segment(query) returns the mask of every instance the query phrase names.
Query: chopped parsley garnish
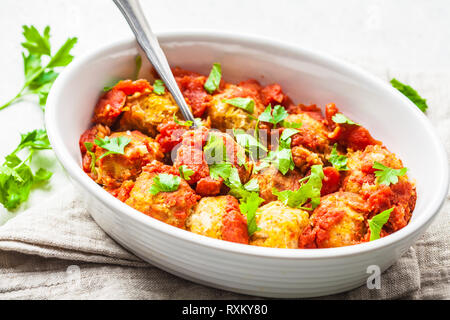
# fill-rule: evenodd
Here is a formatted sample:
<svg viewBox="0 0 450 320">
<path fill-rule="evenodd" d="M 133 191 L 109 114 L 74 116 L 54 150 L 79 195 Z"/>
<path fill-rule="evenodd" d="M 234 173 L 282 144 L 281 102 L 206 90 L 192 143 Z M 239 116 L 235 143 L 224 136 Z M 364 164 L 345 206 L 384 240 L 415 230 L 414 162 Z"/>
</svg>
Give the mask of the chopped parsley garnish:
<svg viewBox="0 0 450 320">
<path fill-rule="evenodd" d="M 124 148 L 131 142 L 131 138 L 122 136 L 117 137 L 111 138 L 107 137 L 100 139 L 95 139 L 95 144 L 100 147 L 109 151 L 101 155 L 98 159 L 102 159 L 102 158 L 111 154 L 124 154 Z"/>
<path fill-rule="evenodd" d="M 5 161 L 0 168 L 0 201 L 6 209 L 13 209 L 28 199 L 32 187 L 42 182 L 50 179 L 52 173 L 46 169 L 40 168 L 34 174 L 30 166 L 33 154 L 38 150 L 51 149 L 51 147 L 45 130 L 39 129 L 21 135 L 21 140 L 19 144 L 13 152 L 5 157 Z M 20 151 L 28 149 L 28 156 L 23 160 L 17 155 Z"/>
<path fill-rule="evenodd" d="M 375 174 L 377 178 L 377 183 L 380 184 L 390 185 L 391 184 L 396 184 L 398 181 L 398 177 L 401 176 L 405 175 L 407 171 L 407 168 L 395 169 L 385 166 L 382 164 L 378 162 L 374 162 L 373 168 L 376 169 Z"/>
<path fill-rule="evenodd" d="M 181 165 L 179 168 L 180 175 L 184 180 L 189 181 L 191 176 L 194 174 L 194 171 L 191 169 L 186 165 Z"/>
<path fill-rule="evenodd" d="M 227 99 L 223 99 L 222 102 L 238 107 L 248 112 L 249 113 L 253 113 L 254 111 L 255 103 L 253 99 L 249 98 L 243 98 L 237 97 L 239 98 Z"/>
<path fill-rule="evenodd" d="M 270 151 L 266 159 L 262 160 L 268 162 L 275 166 L 284 176 L 289 170 L 293 170 L 295 167 L 292 156 L 291 145 L 291 137 L 298 132 L 296 129 L 290 128 L 286 128 L 283 132 L 280 138 L 278 148 L 274 151 Z"/>
<path fill-rule="evenodd" d="M 282 122 L 282 126 L 286 128 L 300 128 L 302 125 L 302 123 L 294 122 L 288 122 L 284 120 Z"/>
<path fill-rule="evenodd" d="M 231 163 L 223 162 L 221 163 L 216 163 L 209 165 L 210 174 L 211 178 L 215 179 L 216 181 L 220 177 L 226 180 L 230 177 L 231 173 L 232 166 Z"/>
<path fill-rule="evenodd" d="M 242 213 L 246 215 L 247 219 L 247 223 L 248 233 L 250 237 L 256 231 L 260 230 L 257 225 L 256 220 L 256 212 L 259 207 L 264 201 L 264 199 L 260 198 L 257 192 L 251 192 L 248 196 L 240 200 L 240 209 Z"/>
<path fill-rule="evenodd" d="M 210 94 L 211 94 L 219 88 L 220 83 L 222 74 L 221 73 L 221 67 L 220 63 L 214 63 L 207 80 L 204 85 L 204 89 Z"/>
<path fill-rule="evenodd" d="M 158 79 L 154 81 L 153 88 L 153 92 L 158 95 L 163 95 L 165 92 L 165 86 L 163 81 L 159 79 Z"/>
<path fill-rule="evenodd" d="M 95 153 L 93 150 L 93 144 L 90 142 L 85 142 L 84 144 L 86 148 L 87 152 L 90 156 L 91 158 L 90 169 L 91 173 L 94 173 L 95 175 L 96 171 L 95 169 L 96 157 Z"/>
<path fill-rule="evenodd" d="M 410 86 L 402 83 L 396 79 L 394 77 L 390 82 L 392 86 L 402 93 L 404 95 L 416 105 L 422 112 L 426 112 L 428 106 L 425 99 L 420 96 L 417 91 Z"/>
<path fill-rule="evenodd" d="M 382 227 L 386 224 L 390 217 L 391 212 L 393 211 L 394 207 L 391 208 L 386 210 L 376 215 L 371 219 L 368 220 L 369 227 L 370 231 L 370 241 L 376 240 L 380 238 L 380 235 Z"/>
<path fill-rule="evenodd" d="M 156 195 L 160 192 L 170 192 L 178 190 L 179 186 L 181 182 L 181 177 L 170 174 L 162 173 L 153 178 L 153 183 L 149 191 L 152 195 Z"/>
<path fill-rule="evenodd" d="M 208 140 L 203 149 L 205 157 L 208 163 L 220 163 L 224 161 L 226 161 L 227 157 L 226 148 L 224 141 L 222 137 L 213 133 L 212 132 L 209 136 Z"/>
<path fill-rule="evenodd" d="M 188 120 L 186 121 L 181 121 L 177 118 L 176 114 L 174 114 L 173 119 L 174 122 L 182 126 L 190 127 L 193 125 L 193 121 Z M 196 125 L 198 128 L 202 126 L 202 119 L 200 118 L 195 118 L 194 121 Z"/>
<path fill-rule="evenodd" d="M 279 105 L 274 106 L 273 110 L 272 111 L 271 105 L 268 105 L 261 115 L 257 118 L 261 121 L 267 122 L 273 124 L 273 128 L 276 128 L 276 125 L 281 122 L 288 116 L 288 112 L 286 110 L 283 106 Z"/>
<path fill-rule="evenodd" d="M 351 120 L 341 113 L 335 113 L 337 114 L 333 115 L 332 119 L 335 123 L 344 124 L 358 125 L 358 126 L 360 125 L 356 123 Z"/>
<path fill-rule="evenodd" d="M 142 65 L 142 59 L 140 55 L 138 54 L 135 59 L 135 68 L 134 79 L 138 80 L 139 75 Z"/>
<path fill-rule="evenodd" d="M 28 51 L 28 54 L 22 53 L 24 65 L 25 82 L 15 97 L 0 107 L 0 110 L 7 107 L 25 96 L 33 94 L 38 96 L 41 108 L 44 109 L 50 89 L 59 73 L 55 71 L 55 68 L 67 66 L 72 61 L 73 57 L 70 53 L 78 38 L 68 38 L 53 56 L 51 53 L 50 38 L 50 26 L 46 26 L 42 34 L 33 26 L 29 26 L 23 25 L 23 34 L 25 38 L 25 42 L 21 43 L 22 47 Z M 42 57 L 47 57 L 45 65 L 42 62 Z"/>
<path fill-rule="evenodd" d="M 289 190 L 279 191 L 275 188 L 271 189 L 273 194 L 278 197 L 278 200 L 282 202 L 286 205 L 295 208 L 300 208 L 309 210 L 309 208 L 302 207 L 309 199 L 313 210 L 320 204 L 321 189 L 322 187 L 322 181 L 324 177 L 323 169 L 321 165 L 313 165 L 311 168 L 311 174 L 300 181 L 309 180 L 300 186 L 300 188 L 295 191 Z"/>
<path fill-rule="evenodd" d="M 233 129 L 233 133 L 236 139 L 236 141 L 240 146 L 244 148 L 247 153 L 251 155 L 254 159 L 258 159 L 261 155 L 266 153 L 267 152 L 267 148 L 258 140 L 253 136 L 249 134 L 248 134 L 242 129 Z M 263 152 L 259 151 L 262 150 Z"/>
<path fill-rule="evenodd" d="M 329 158 L 329 162 L 333 165 L 334 168 L 340 171 L 345 171 L 350 169 L 348 168 L 347 165 L 348 158 L 344 155 L 342 155 L 338 154 L 337 149 L 337 144 L 334 144 L 334 145 Z"/>
</svg>

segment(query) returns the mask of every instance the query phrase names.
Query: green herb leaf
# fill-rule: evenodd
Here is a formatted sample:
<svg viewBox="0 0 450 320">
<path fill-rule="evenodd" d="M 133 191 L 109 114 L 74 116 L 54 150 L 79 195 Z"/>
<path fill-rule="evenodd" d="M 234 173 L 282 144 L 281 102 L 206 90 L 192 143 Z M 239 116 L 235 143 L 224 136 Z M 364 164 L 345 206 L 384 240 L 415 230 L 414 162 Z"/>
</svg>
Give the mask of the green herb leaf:
<svg viewBox="0 0 450 320">
<path fill-rule="evenodd" d="M 184 180 L 189 181 L 191 176 L 194 174 L 194 171 L 191 169 L 186 165 L 181 165 L 179 168 L 180 175 Z"/>
<path fill-rule="evenodd" d="M 244 198 L 240 200 L 240 209 L 243 214 L 247 216 L 247 223 L 248 233 L 250 237 L 256 231 L 260 230 L 257 225 L 256 220 L 256 212 L 259 207 L 264 201 L 264 199 L 260 198 L 257 192 L 251 192 L 248 197 Z"/>
<path fill-rule="evenodd" d="M 286 128 L 283 132 L 280 138 L 279 143 L 277 150 L 269 152 L 268 157 L 264 160 L 274 165 L 284 176 L 289 170 L 293 170 L 295 167 L 292 156 L 291 145 L 291 136 L 299 132 L 295 129 L 291 128 Z"/>
<path fill-rule="evenodd" d="M 376 215 L 371 219 L 368 220 L 370 232 L 370 241 L 376 240 L 380 238 L 380 235 L 382 227 L 386 224 L 389 219 L 390 215 L 394 208 L 394 207 L 391 208 L 386 210 Z"/>
<path fill-rule="evenodd" d="M 226 180 L 230 178 L 232 166 L 231 163 L 221 162 L 223 163 L 216 163 L 209 165 L 210 175 L 212 179 L 218 180 L 219 178 L 220 177 Z"/>
<path fill-rule="evenodd" d="M 333 167 L 340 171 L 345 171 L 350 169 L 347 167 L 347 163 L 348 159 L 345 155 L 339 155 L 337 151 L 337 144 L 334 144 L 334 145 L 329 158 L 329 162 L 333 165 Z"/>
<path fill-rule="evenodd" d="M 64 67 L 72 61 L 73 57 L 70 53 L 78 38 L 69 38 L 53 56 L 51 54 L 50 41 L 49 43 L 50 33 L 50 28 L 47 26 L 44 30 L 42 36 L 34 26 L 23 26 L 24 31 L 23 34 L 26 41 L 22 43 L 23 48 L 27 50 L 28 54 L 22 53 L 24 64 L 25 83 L 13 99 L 0 106 L 0 110 L 5 108 L 27 95 L 33 94 L 38 96 L 41 107 L 45 106 L 48 94 L 53 83 L 59 74 L 52 69 L 58 67 Z M 50 56 L 49 62 L 45 65 L 42 65 L 41 56 Z"/>
<path fill-rule="evenodd" d="M 317 207 L 320 203 L 320 193 L 322 186 L 322 181 L 324 177 L 323 169 L 321 165 L 313 165 L 311 168 L 311 173 L 309 176 L 302 179 L 303 180 L 307 179 L 308 181 L 302 185 L 295 191 L 289 190 L 279 191 L 275 188 L 272 189 L 272 193 L 277 196 L 279 201 L 283 202 L 284 204 L 294 208 L 300 208 L 309 200 L 311 201 L 311 205 L 313 209 Z"/>
<path fill-rule="evenodd" d="M 351 120 L 341 113 L 336 113 L 338 114 L 333 115 L 332 119 L 335 123 L 344 124 L 358 125 L 358 126 L 360 125 L 356 123 Z"/>
<path fill-rule="evenodd" d="M 93 150 L 93 144 L 90 142 L 85 142 L 84 144 L 88 153 L 89 154 L 91 158 L 90 169 L 91 173 L 97 174 L 96 173 L 95 166 L 96 160 L 96 156 L 94 151 Z"/>
<path fill-rule="evenodd" d="M 242 129 L 233 129 L 233 133 L 236 139 L 236 141 L 240 146 L 244 148 L 245 151 L 251 155 L 254 159 L 258 159 L 262 155 L 266 153 L 267 152 L 267 148 L 258 140 L 253 136 L 249 134 L 248 134 Z"/>
<path fill-rule="evenodd" d="M 272 111 L 271 105 L 268 105 L 261 115 L 257 118 L 261 121 L 272 123 L 274 128 L 276 128 L 276 125 L 284 120 L 288 115 L 288 113 L 284 107 L 280 105 L 276 105 Z"/>
<path fill-rule="evenodd" d="M 377 183 L 380 184 L 390 185 L 391 184 L 396 184 L 398 181 L 398 176 L 402 176 L 406 174 L 407 170 L 407 168 L 395 169 L 385 166 L 382 164 L 378 162 L 374 162 L 373 168 L 377 170 L 376 172 L 375 170 L 375 175 L 377 178 Z"/>
<path fill-rule="evenodd" d="M 178 120 L 177 116 L 174 113 L 173 117 L 173 121 L 178 124 L 182 126 L 190 127 L 194 124 L 193 123 L 192 121 L 182 121 Z"/>
<path fill-rule="evenodd" d="M 237 97 L 239 98 L 227 99 L 223 99 L 222 102 L 238 107 L 248 112 L 249 113 L 253 113 L 254 111 L 255 103 L 253 99 L 249 98 L 241 98 Z"/>
<path fill-rule="evenodd" d="M 213 133 L 210 133 L 208 140 L 203 149 L 205 157 L 208 163 L 220 163 L 228 160 L 227 159 L 226 147 L 222 137 L 217 135 Z"/>
<path fill-rule="evenodd" d="M 255 178 L 254 178 L 250 180 L 245 184 L 243 185 L 244 189 L 250 192 L 259 192 L 260 190 L 259 184 L 257 179 Z"/>
<path fill-rule="evenodd" d="M 153 88 L 153 92 L 158 95 L 163 95 L 165 92 L 165 86 L 163 81 L 159 79 L 158 79 L 154 81 Z"/>
<path fill-rule="evenodd" d="M 284 120 L 283 120 L 281 125 L 283 126 L 281 127 L 290 128 L 300 128 L 302 125 L 301 121 L 300 123 L 292 122 L 288 122 Z"/>
<path fill-rule="evenodd" d="M 29 26 L 23 25 L 23 35 L 26 41 L 20 44 L 29 51 L 30 54 L 35 54 L 39 56 L 44 55 L 50 56 L 51 54 L 50 41 L 49 43 L 50 33 L 50 27 L 46 26 L 44 30 L 42 36 L 34 26 Z"/>
<path fill-rule="evenodd" d="M 428 108 L 428 106 L 425 99 L 420 96 L 417 91 L 410 86 L 402 83 L 396 79 L 394 77 L 390 82 L 392 86 L 398 90 L 416 105 L 422 112 L 426 112 Z"/>
<path fill-rule="evenodd" d="M 51 177 L 52 173 L 45 169 L 41 168 L 34 175 L 30 167 L 33 153 L 39 150 L 50 149 L 50 145 L 45 130 L 35 130 L 21 135 L 21 140 L 19 144 L 13 152 L 5 157 L 5 161 L 0 168 L 0 201 L 8 210 L 15 208 L 28 199 L 32 186 L 47 180 Z M 28 148 L 28 156 L 22 161 L 16 154 L 20 151 Z"/>
<path fill-rule="evenodd" d="M 222 75 L 221 72 L 221 67 L 220 63 L 214 63 L 207 80 L 204 85 L 205 90 L 210 94 L 211 94 L 219 88 L 220 83 Z"/>
<path fill-rule="evenodd" d="M 178 190 L 179 186 L 181 182 L 181 178 L 178 176 L 173 175 L 164 173 L 161 173 L 153 178 L 153 183 L 150 188 L 149 192 L 153 195 L 155 195 L 159 193 L 160 192 L 170 192 Z"/>
<path fill-rule="evenodd" d="M 135 68 L 134 79 L 138 80 L 137 79 L 139 78 L 139 74 L 142 66 L 142 59 L 140 55 L 138 54 L 135 59 Z"/>
<path fill-rule="evenodd" d="M 94 141 L 96 145 L 104 149 L 108 150 L 107 152 L 101 155 L 98 159 L 102 159 L 102 158 L 111 154 L 124 154 L 124 148 L 131 142 L 131 138 L 123 136 L 119 136 L 121 137 L 116 137 L 112 138 L 106 137 L 102 139 L 95 139 Z"/>
</svg>

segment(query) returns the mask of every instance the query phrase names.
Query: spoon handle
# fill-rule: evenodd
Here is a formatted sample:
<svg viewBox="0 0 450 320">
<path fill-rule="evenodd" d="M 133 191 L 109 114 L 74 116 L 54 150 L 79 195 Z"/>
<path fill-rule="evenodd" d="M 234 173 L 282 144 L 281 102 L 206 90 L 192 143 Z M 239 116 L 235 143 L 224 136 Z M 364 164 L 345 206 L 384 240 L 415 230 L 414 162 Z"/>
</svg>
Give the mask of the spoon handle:
<svg viewBox="0 0 450 320">
<path fill-rule="evenodd" d="M 183 96 L 174 78 L 166 57 L 160 46 L 156 36 L 152 31 L 144 15 L 138 0 L 113 0 L 122 13 L 136 37 L 137 41 L 145 53 L 155 69 L 165 84 L 171 94 L 178 105 L 185 120 L 192 121 L 194 128 L 195 126 L 194 117 Z"/>
</svg>

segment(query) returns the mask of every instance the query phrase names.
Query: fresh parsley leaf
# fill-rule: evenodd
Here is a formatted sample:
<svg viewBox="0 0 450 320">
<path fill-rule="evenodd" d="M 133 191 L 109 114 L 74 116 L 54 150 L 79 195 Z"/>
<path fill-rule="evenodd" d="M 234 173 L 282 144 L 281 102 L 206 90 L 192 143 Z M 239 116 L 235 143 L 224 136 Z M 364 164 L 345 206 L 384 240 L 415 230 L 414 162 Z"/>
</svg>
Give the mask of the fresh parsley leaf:
<svg viewBox="0 0 450 320">
<path fill-rule="evenodd" d="M 377 178 L 377 183 L 380 184 L 390 185 L 391 184 L 396 184 L 398 181 L 398 176 L 402 176 L 406 174 L 407 170 L 407 168 L 395 169 L 385 166 L 382 164 L 378 162 L 374 162 L 373 168 L 376 169 L 375 174 Z"/>
<path fill-rule="evenodd" d="M 264 201 L 264 199 L 260 198 L 257 192 L 251 192 L 248 197 L 240 199 L 240 209 L 243 214 L 247 216 L 247 223 L 248 233 L 250 237 L 256 231 L 260 230 L 257 225 L 256 220 L 256 212 L 259 207 Z"/>
<path fill-rule="evenodd" d="M 222 75 L 221 72 L 221 67 L 220 63 L 214 63 L 207 80 L 204 85 L 204 89 L 210 94 L 211 94 L 219 88 L 220 83 Z"/>
<path fill-rule="evenodd" d="M 332 119 L 335 123 L 344 124 L 359 125 L 351 120 L 341 113 L 335 113 L 337 114 L 333 115 Z"/>
<path fill-rule="evenodd" d="M 396 79 L 394 77 L 390 82 L 392 86 L 398 90 L 416 105 L 422 112 L 426 112 L 428 106 L 425 99 L 420 96 L 417 91 L 410 86 L 402 83 Z"/>
<path fill-rule="evenodd" d="M 163 81 L 159 79 L 158 79 L 154 81 L 153 88 L 153 92 L 158 95 L 163 95 L 165 92 L 165 86 Z"/>
<path fill-rule="evenodd" d="M 138 54 L 135 59 L 135 68 L 134 79 L 138 80 L 139 75 L 142 65 L 142 57 Z"/>
<path fill-rule="evenodd" d="M 252 173 L 255 174 L 262 170 L 262 169 L 266 168 L 270 166 L 270 163 L 267 161 L 266 161 L 263 160 L 258 163 L 254 164 Z"/>
<path fill-rule="evenodd" d="M 261 121 L 268 122 L 273 124 L 273 128 L 276 128 L 276 125 L 284 120 L 288 115 L 288 113 L 284 107 L 280 105 L 276 105 L 272 110 L 270 103 L 263 112 L 258 118 Z"/>
<path fill-rule="evenodd" d="M 233 135 L 235 136 L 237 144 L 244 148 L 246 152 L 250 154 L 254 159 L 258 159 L 259 157 L 267 152 L 267 148 L 258 140 L 253 136 L 249 134 L 248 134 L 242 129 L 233 129 Z"/>
<path fill-rule="evenodd" d="M 177 116 L 176 115 L 175 113 L 173 116 L 173 121 L 178 124 L 182 126 L 191 127 L 193 124 L 193 122 L 188 120 L 189 121 L 182 121 L 178 120 Z"/>
<path fill-rule="evenodd" d="M 96 173 L 95 166 L 96 160 L 96 156 L 94 151 L 93 150 L 93 144 L 90 142 L 85 142 L 84 144 L 88 153 L 89 154 L 91 158 L 90 169 L 91 173 L 97 174 Z"/>
<path fill-rule="evenodd" d="M 347 163 L 348 159 L 345 155 L 339 155 L 337 151 L 337 144 L 334 144 L 334 145 L 329 158 L 329 162 L 333 165 L 333 167 L 340 171 L 345 171 L 350 169 L 347 167 Z"/>
<path fill-rule="evenodd" d="M 149 191 L 152 195 L 156 195 L 160 192 L 170 192 L 178 190 L 179 186 L 181 182 L 181 178 L 178 176 L 173 175 L 164 173 L 161 173 L 153 178 L 153 183 Z"/>
<path fill-rule="evenodd" d="M 317 207 L 320 203 L 320 193 L 322 186 L 322 181 L 324 177 L 323 169 L 321 165 L 313 165 L 311 168 L 311 174 L 308 176 L 302 179 L 303 180 L 307 179 L 308 181 L 300 186 L 300 188 L 295 191 L 289 190 L 279 191 L 275 188 L 272 189 L 272 193 L 277 196 L 279 201 L 283 202 L 284 204 L 294 208 L 301 208 L 306 209 L 302 207 L 309 199 L 311 201 L 311 205 L 313 209 Z"/>
<path fill-rule="evenodd" d="M 213 133 L 211 133 L 208 138 L 208 140 L 203 149 L 205 157 L 208 163 L 220 163 L 224 161 L 227 161 L 227 157 L 226 148 L 223 138 Z"/>
<path fill-rule="evenodd" d="M 226 180 L 230 177 L 231 173 L 231 169 L 232 167 L 231 163 L 223 162 L 221 163 L 216 163 L 209 165 L 210 175 L 212 179 L 218 180 L 219 178 L 220 177 Z"/>
<path fill-rule="evenodd" d="M 21 135 L 21 140 L 19 144 L 13 152 L 5 157 L 5 161 L 0 168 L 0 201 L 6 209 L 13 209 L 28 199 L 32 187 L 37 184 L 48 180 L 52 175 L 51 171 L 41 168 L 34 173 L 31 169 L 30 166 L 34 152 L 46 149 L 50 149 L 50 145 L 45 130 L 34 130 Z M 28 154 L 23 161 L 17 155 L 18 152 L 25 149 L 28 149 Z"/>
<path fill-rule="evenodd" d="M 250 180 L 245 184 L 244 184 L 243 188 L 248 191 L 253 192 L 259 192 L 260 190 L 259 184 L 257 179 L 255 178 L 254 178 Z"/>
<path fill-rule="evenodd" d="M 25 83 L 13 99 L 0 106 L 0 110 L 5 108 L 27 95 L 33 94 L 38 96 L 41 107 L 44 108 L 50 89 L 59 73 L 54 71 L 54 68 L 67 66 L 72 61 L 73 57 L 70 53 L 78 38 L 69 38 L 58 50 L 54 55 L 51 54 L 50 37 L 50 27 L 47 26 L 41 35 L 34 26 L 23 26 L 23 34 L 26 40 L 21 45 L 28 53 L 22 53 L 24 67 Z M 42 65 L 42 56 L 48 56 L 48 63 Z"/>
<path fill-rule="evenodd" d="M 248 112 L 249 113 L 253 113 L 254 111 L 255 103 L 253 99 L 249 98 L 243 98 L 237 97 L 239 98 L 227 99 L 223 99 L 222 102 L 238 107 Z"/>
<path fill-rule="evenodd" d="M 295 167 L 292 156 L 291 145 L 291 136 L 299 132 L 295 129 L 289 128 L 284 129 L 279 141 L 279 144 L 277 150 L 269 152 L 268 157 L 264 160 L 274 165 L 284 176 L 289 170 L 293 170 Z"/>
<path fill-rule="evenodd" d="M 186 165 L 181 165 L 179 168 L 180 175 L 184 180 L 189 181 L 191 176 L 194 174 L 194 171 L 191 169 Z"/>
<path fill-rule="evenodd" d="M 300 128 L 302 125 L 301 121 L 300 123 L 294 122 L 288 122 L 284 120 L 282 122 L 282 126 L 286 128 Z"/>
<path fill-rule="evenodd" d="M 102 159 L 102 158 L 111 154 L 124 154 L 124 148 L 131 142 L 131 138 L 123 136 L 121 136 L 112 138 L 107 137 L 100 139 L 95 139 L 94 141 L 96 145 L 104 149 L 108 150 L 107 152 L 101 155 L 98 159 Z"/>
<path fill-rule="evenodd" d="M 380 235 L 382 227 L 386 224 L 389 219 L 390 215 L 394 208 L 394 207 L 391 208 L 386 210 L 376 215 L 371 219 L 368 220 L 369 227 L 370 231 L 370 241 L 376 240 L 380 238 Z"/>
</svg>

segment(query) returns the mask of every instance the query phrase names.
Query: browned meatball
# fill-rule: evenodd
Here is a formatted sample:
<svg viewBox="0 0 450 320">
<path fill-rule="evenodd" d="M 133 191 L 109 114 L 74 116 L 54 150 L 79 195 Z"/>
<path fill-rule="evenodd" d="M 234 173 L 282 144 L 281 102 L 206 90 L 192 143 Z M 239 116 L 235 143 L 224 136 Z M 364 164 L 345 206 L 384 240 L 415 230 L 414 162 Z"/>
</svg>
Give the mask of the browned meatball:
<svg viewBox="0 0 450 320">
<path fill-rule="evenodd" d="M 164 156 L 160 149 L 160 145 L 151 138 L 146 136 L 138 131 L 128 131 L 124 132 L 116 132 L 109 135 L 110 139 L 121 137 L 126 137 L 132 140 L 124 147 L 124 154 L 110 154 L 100 158 L 107 150 L 95 145 L 95 157 L 96 159 L 94 171 L 90 173 L 91 161 L 90 153 L 86 153 L 87 161 L 86 167 L 95 181 L 108 189 L 118 188 L 125 180 L 134 180 L 141 173 L 142 167 L 153 160 L 161 160 Z"/>
<path fill-rule="evenodd" d="M 279 191 L 288 190 L 297 190 L 300 186 L 299 180 L 303 177 L 297 170 L 291 170 L 284 176 L 275 166 L 271 165 L 268 167 L 264 168 L 260 171 L 252 174 L 251 179 L 256 178 L 258 182 L 260 191 L 260 197 L 264 199 L 266 204 L 267 203 L 278 199 L 272 192 L 273 188 L 275 188 Z M 257 163 L 256 166 L 260 165 L 262 163 Z"/>
<path fill-rule="evenodd" d="M 125 203 L 147 215 L 174 226 L 184 229 L 186 220 L 192 212 L 192 209 L 200 198 L 183 179 L 181 179 L 177 190 L 169 192 L 160 192 L 156 194 L 149 193 L 154 182 L 153 178 L 163 173 L 175 176 L 179 175 L 178 171 L 174 168 L 157 161 L 154 161 L 143 168 L 142 172 L 137 179 Z"/>
<path fill-rule="evenodd" d="M 132 96 L 128 97 L 127 102 L 123 109 L 123 114 L 120 120 L 120 130 L 128 130 L 137 129 L 150 136 L 155 137 L 157 133 L 157 126 L 162 123 L 165 123 L 173 119 L 174 114 L 181 118 L 178 107 L 170 93 L 167 92 L 162 95 L 158 95 L 152 92 L 151 93 L 145 94 L 136 93 Z"/>
<path fill-rule="evenodd" d="M 369 209 L 362 197 L 357 194 L 346 192 L 338 192 L 327 195 L 321 198 L 321 203 L 314 211 L 310 219 L 311 223 L 310 227 L 305 229 L 299 239 L 299 248 L 325 248 L 346 246 L 356 244 L 362 241 L 366 232 L 365 219 L 369 213 Z"/>
<path fill-rule="evenodd" d="M 250 243 L 252 245 L 279 248 L 290 248 L 294 249 L 298 248 L 298 240 L 301 233 L 309 224 L 309 216 L 307 212 L 301 209 L 288 207 L 279 201 L 273 201 L 259 208 L 256 213 L 256 220 L 257 226 L 261 229 L 257 231 L 251 236 Z"/>
<path fill-rule="evenodd" d="M 213 96 L 209 107 L 207 110 L 207 114 L 211 120 L 212 127 L 216 128 L 222 131 L 229 129 L 238 128 L 246 130 L 255 128 L 256 123 L 255 119 L 261 114 L 264 108 L 260 98 L 260 92 L 261 88 L 256 81 L 248 81 L 238 85 L 226 84 L 224 90 Z M 227 99 L 238 98 L 250 98 L 254 100 L 255 104 L 253 112 L 250 113 L 240 108 L 222 101 Z"/>
<path fill-rule="evenodd" d="M 206 236 L 233 242 L 248 244 L 248 235 L 246 218 L 240 211 L 237 199 L 228 195 L 227 196 L 205 197 L 201 199 L 195 207 L 193 213 L 188 219 L 186 224 L 189 231 Z"/>
</svg>

